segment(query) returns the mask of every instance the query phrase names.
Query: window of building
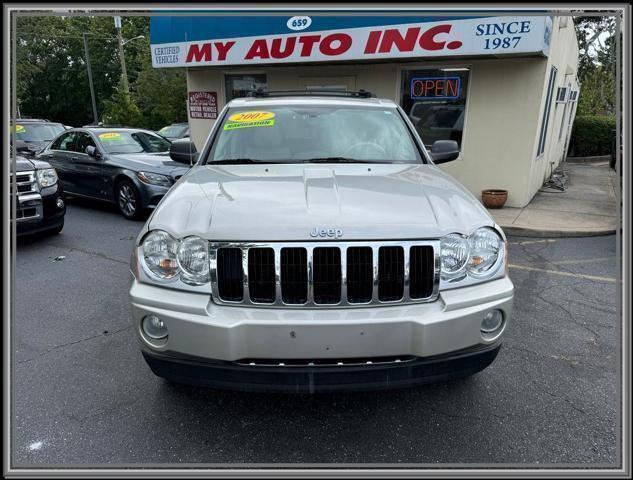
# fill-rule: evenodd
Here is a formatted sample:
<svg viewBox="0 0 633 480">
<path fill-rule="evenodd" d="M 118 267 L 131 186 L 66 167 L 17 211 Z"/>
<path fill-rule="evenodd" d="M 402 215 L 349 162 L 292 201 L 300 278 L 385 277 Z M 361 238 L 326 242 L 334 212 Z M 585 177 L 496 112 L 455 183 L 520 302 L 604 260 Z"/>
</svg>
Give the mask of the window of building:
<svg viewBox="0 0 633 480">
<path fill-rule="evenodd" d="M 554 91 L 557 73 L 557 69 L 552 66 L 551 68 L 546 96 L 546 100 L 542 118 L 541 129 L 539 137 L 539 142 L 537 152 L 537 156 L 541 155 L 545 149 L 546 140 L 553 93 Z"/>
<path fill-rule="evenodd" d="M 433 143 L 438 140 L 455 140 L 461 148 L 465 114 L 466 98 L 468 89 L 469 69 L 465 68 L 448 68 L 444 69 L 433 69 L 411 70 L 403 72 L 400 104 L 409 117 L 419 134 L 426 147 L 430 148 Z"/>
<path fill-rule="evenodd" d="M 566 118 L 568 110 L 570 110 L 573 106 L 571 102 L 567 101 L 565 104 L 561 120 L 561 123 L 559 131 L 558 139 L 559 141 L 562 139 L 564 128 L 566 124 Z M 569 84 L 567 88 L 567 91 L 571 91 L 571 84 Z"/>
<path fill-rule="evenodd" d="M 227 103 L 231 100 L 235 98 L 245 97 L 249 92 L 260 88 L 267 89 L 267 80 L 265 74 L 239 74 L 235 75 L 225 75 L 225 94 Z"/>
</svg>

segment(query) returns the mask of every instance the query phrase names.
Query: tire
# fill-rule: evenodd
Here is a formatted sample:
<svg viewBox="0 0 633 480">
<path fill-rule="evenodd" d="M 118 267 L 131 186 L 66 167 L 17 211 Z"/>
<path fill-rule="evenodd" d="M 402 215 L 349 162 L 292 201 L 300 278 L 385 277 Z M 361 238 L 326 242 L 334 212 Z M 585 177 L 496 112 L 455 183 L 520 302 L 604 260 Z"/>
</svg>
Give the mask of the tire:
<svg viewBox="0 0 633 480">
<path fill-rule="evenodd" d="M 140 197 L 138 191 L 132 182 L 128 180 L 123 180 L 118 182 L 115 189 L 115 200 L 120 213 L 126 218 L 130 220 L 136 220 L 141 218 L 142 212 Z"/>
<path fill-rule="evenodd" d="M 60 234 L 63 229 L 64 225 L 64 221 L 62 218 L 62 222 L 59 225 L 52 229 L 47 232 L 47 233 L 51 235 L 55 235 Z"/>
</svg>

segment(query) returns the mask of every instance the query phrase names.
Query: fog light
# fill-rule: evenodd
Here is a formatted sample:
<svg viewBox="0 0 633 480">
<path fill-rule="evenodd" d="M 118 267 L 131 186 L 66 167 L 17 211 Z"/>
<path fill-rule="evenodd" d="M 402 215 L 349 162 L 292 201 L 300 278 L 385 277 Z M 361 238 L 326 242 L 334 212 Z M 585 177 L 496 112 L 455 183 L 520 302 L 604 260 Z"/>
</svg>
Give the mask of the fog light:
<svg viewBox="0 0 633 480">
<path fill-rule="evenodd" d="M 502 311 L 498 310 L 492 310 L 485 315 L 482 321 L 481 326 L 481 331 L 484 333 L 494 333 L 502 327 L 503 321 L 503 315 Z"/>
<path fill-rule="evenodd" d="M 167 327 L 161 319 L 154 315 L 148 315 L 143 318 L 142 323 L 142 327 L 145 334 L 149 337 L 153 339 L 161 339 L 167 337 L 168 333 Z"/>
<path fill-rule="evenodd" d="M 63 208 L 65 204 L 63 199 L 62 198 L 58 198 L 56 201 L 56 205 L 59 209 Z"/>
</svg>

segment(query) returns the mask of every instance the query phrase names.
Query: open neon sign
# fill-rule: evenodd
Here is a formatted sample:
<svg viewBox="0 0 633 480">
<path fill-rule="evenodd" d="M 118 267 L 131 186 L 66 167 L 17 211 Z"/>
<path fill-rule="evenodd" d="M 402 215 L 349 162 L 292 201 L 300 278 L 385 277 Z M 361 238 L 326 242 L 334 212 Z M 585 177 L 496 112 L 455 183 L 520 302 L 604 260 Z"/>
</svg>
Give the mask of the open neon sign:
<svg viewBox="0 0 633 480">
<path fill-rule="evenodd" d="M 412 99 L 458 99 L 461 92 L 461 82 L 459 77 L 426 77 L 422 78 L 411 78 L 410 93 Z"/>
</svg>

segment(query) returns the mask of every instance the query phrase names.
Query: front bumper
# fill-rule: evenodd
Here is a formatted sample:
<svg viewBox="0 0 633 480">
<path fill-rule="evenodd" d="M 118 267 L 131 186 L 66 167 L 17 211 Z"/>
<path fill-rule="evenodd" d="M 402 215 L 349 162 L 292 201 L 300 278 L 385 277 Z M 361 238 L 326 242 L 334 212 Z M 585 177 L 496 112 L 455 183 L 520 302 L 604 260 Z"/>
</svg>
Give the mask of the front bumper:
<svg viewBox="0 0 633 480">
<path fill-rule="evenodd" d="M 16 234 L 19 236 L 24 235 L 28 235 L 54 229 L 63 225 L 66 209 L 65 200 L 61 208 L 57 206 L 57 200 L 64 197 L 62 188 L 59 182 L 53 186 L 44 188 L 38 193 L 31 193 L 18 196 L 16 208 L 18 215 L 16 222 Z"/>
<path fill-rule="evenodd" d="M 514 286 L 508 277 L 477 285 L 441 292 L 437 301 L 430 303 L 390 306 L 335 309 L 283 309 L 224 306 L 214 304 L 210 294 L 184 292 L 141 283 L 133 278 L 130 291 L 134 327 L 143 351 L 149 354 L 174 359 L 189 357 L 202 361 L 238 362 L 247 359 L 278 359 L 280 363 L 292 359 L 337 359 L 411 356 L 425 358 L 471 349 L 484 348 L 499 344 L 501 334 L 489 339 L 482 337 L 480 328 L 483 316 L 490 310 L 500 309 L 505 316 L 504 330 L 511 315 Z M 164 344 L 149 343 L 141 329 L 141 319 L 148 314 L 157 315 L 166 325 L 170 334 Z"/>
<path fill-rule="evenodd" d="M 427 358 L 414 358 L 406 361 L 375 364 L 332 366 L 258 366 L 243 365 L 232 362 L 207 362 L 185 358 L 176 358 L 153 353 L 143 352 L 143 356 L 153 372 L 157 375 L 174 381 L 213 388 L 246 391 L 257 391 L 299 393 L 323 393 L 349 390 L 360 391 L 400 388 L 453 379 L 473 374 L 486 368 L 496 357 L 500 348 L 499 344 Z"/>
<path fill-rule="evenodd" d="M 154 209 L 162 199 L 171 187 L 167 187 L 158 185 L 152 185 L 137 181 L 137 185 L 140 196 L 141 206 L 143 208 Z"/>
</svg>

